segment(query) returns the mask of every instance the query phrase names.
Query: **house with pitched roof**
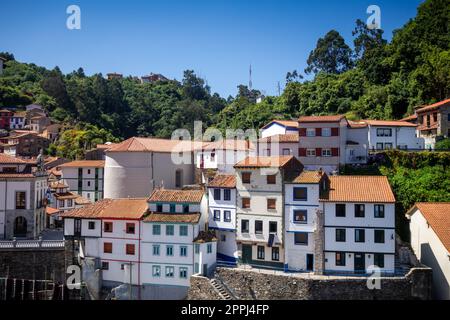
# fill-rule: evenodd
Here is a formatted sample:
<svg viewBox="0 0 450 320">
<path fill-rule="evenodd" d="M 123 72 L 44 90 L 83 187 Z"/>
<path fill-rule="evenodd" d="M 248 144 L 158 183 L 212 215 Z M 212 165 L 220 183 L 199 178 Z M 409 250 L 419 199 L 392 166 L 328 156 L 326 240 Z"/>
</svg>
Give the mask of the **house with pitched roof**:
<svg viewBox="0 0 450 320">
<path fill-rule="evenodd" d="M 411 246 L 415 254 L 420 262 L 433 269 L 433 275 L 432 294 L 435 299 L 446 300 L 450 300 L 450 202 L 431 202 L 429 203 L 417 203 L 405 214 L 410 223 Z"/>
<path fill-rule="evenodd" d="M 368 130 L 368 146 L 369 150 L 387 150 L 391 149 L 412 150 L 423 150 L 425 147 L 425 140 L 416 136 L 417 125 L 406 121 L 396 121 L 374 120 L 361 120 L 360 123 L 366 123 Z"/>
<path fill-rule="evenodd" d="M 357 273 L 365 274 L 373 272 L 377 268 L 382 273 L 391 274 L 395 273 L 395 199 L 387 178 L 383 176 L 329 176 L 329 188 L 320 195 L 320 213 L 323 217 L 317 220 L 321 223 L 316 228 L 323 228 L 323 236 L 317 239 L 315 245 L 323 248 L 323 254 L 322 265 L 318 266 L 316 272 L 336 273 L 340 274 Z"/>
<path fill-rule="evenodd" d="M 236 173 L 236 187 L 237 197 L 236 201 L 237 227 L 236 238 L 238 249 L 239 263 L 266 268 L 278 269 L 283 270 L 284 266 L 284 248 L 285 244 L 283 224 L 283 217 L 284 207 L 283 203 L 284 183 L 300 173 L 304 167 L 294 156 L 249 157 L 235 165 Z"/>
<path fill-rule="evenodd" d="M 272 136 L 279 135 L 294 134 L 298 135 L 298 121 L 294 120 L 274 120 L 272 121 L 261 128 L 261 138 L 266 138 Z"/>
<path fill-rule="evenodd" d="M 434 148 L 435 143 L 438 136 L 446 137 L 450 137 L 450 99 L 446 99 L 437 103 L 419 108 L 414 111 L 417 117 L 417 122 L 418 126 L 417 128 L 419 137 L 423 137 L 425 140 L 425 148 Z"/>
<path fill-rule="evenodd" d="M 288 134 L 278 134 L 262 138 L 257 141 L 258 151 L 258 155 L 263 156 L 296 156 L 297 154 L 299 139 L 298 133 L 290 133 Z"/>
</svg>

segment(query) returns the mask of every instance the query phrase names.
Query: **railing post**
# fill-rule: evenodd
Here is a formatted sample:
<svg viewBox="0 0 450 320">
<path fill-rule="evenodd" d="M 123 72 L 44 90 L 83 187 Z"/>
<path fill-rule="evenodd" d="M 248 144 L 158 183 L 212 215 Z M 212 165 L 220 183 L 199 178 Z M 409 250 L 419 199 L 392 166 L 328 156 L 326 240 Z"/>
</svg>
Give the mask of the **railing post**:
<svg viewBox="0 0 450 320">
<path fill-rule="evenodd" d="M 17 241 L 16 237 L 13 237 L 12 243 L 14 248 L 16 247 Z"/>
<path fill-rule="evenodd" d="M 39 236 L 38 243 L 40 248 L 42 248 L 42 243 L 43 241 L 42 236 Z"/>
</svg>

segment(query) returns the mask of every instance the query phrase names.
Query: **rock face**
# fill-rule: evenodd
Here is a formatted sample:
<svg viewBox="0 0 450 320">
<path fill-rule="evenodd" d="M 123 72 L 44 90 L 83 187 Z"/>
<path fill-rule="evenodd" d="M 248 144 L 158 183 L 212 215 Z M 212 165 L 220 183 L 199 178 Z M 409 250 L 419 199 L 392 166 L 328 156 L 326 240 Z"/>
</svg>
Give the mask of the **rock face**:
<svg viewBox="0 0 450 320">
<path fill-rule="evenodd" d="M 381 278 L 381 288 L 370 290 L 367 285 L 367 278 L 323 277 L 303 277 L 271 274 L 245 270 L 225 268 L 217 268 L 217 275 L 236 297 L 243 300 L 342 300 L 413 300 L 417 299 L 424 300 L 431 299 L 431 280 L 432 276 L 430 268 L 414 268 L 404 277 Z M 218 299 L 208 280 L 192 277 L 188 300 L 195 300 Z"/>
</svg>

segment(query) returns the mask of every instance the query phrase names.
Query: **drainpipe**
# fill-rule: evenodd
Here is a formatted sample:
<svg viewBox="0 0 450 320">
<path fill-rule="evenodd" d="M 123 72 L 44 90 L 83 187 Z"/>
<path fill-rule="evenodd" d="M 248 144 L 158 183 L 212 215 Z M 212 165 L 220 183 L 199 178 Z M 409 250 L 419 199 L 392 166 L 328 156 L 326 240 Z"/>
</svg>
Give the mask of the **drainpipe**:
<svg viewBox="0 0 450 320">
<path fill-rule="evenodd" d="M 7 203 L 7 193 L 8 189 L 7 184 L 8 186 L 8 182 L 5 178 L 5 195 L 4 212 L 4 237 L 6 240 L 6 227 L 7 223 L 6 219 Z"/>
<path fill-rule="evenodd" d="M 138 242 L 138 300 L 141 300 L 141 286 L 140 279 L 141 261 L 140 257 L 141 255 L 141 221 L 143 220 L 138 220 L 139 233 Z"/>
</svg>

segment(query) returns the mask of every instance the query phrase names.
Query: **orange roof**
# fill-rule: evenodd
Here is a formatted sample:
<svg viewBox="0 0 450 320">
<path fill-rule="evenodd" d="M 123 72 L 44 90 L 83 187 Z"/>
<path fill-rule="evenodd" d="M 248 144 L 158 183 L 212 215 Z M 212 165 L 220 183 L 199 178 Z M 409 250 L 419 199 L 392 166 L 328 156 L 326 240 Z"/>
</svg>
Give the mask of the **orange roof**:
<svg viewBox="0 0 450 320">
<path fill-rule="evenodd" d="M 156 213 L 152 212 L 143 220 L 146 222 L 158 222 L 181 223 L 190 223 L 194 224 L 199 222 L 200 218 L 200 213 Z"/>
<path fill-rule="evenodd" d="M 92 202 L 87 199 L 81 196 L 80 196 L 75 199 L 75 204 L 78 205 L 83 205 L 92 204 L 90 203 Z"/>
<path fill-rule="evenodd" d="M 306 123 L 323 122 L 339 122 L 346 117 L 343 115 L 327 115 L 325 116 L 303 116 L 299 118 L 298 122 Z"/>
<path fill-rule="evenodd" d="M 58 209 L 50 207 L 47 206 L 46 209 L 46 213 L 47 215 L 51 215 L 61 212 Z"/>
<path fill-rule="evenodd" d="M 304 184 L 316 184 L 320 182 L 324 176 L 328 176 L 322 171 L 302 171 L 299 176 L 298 176 L 292 181 L 293 183 Z"/>
<path fill-rule="evenodd" d="M 124 199 L 104 199 L 84 207 L 70 210 L 60 215 L 65 218 L 82 218 L 105 219 L 141 219 L 147 212 L 148 206 L 146 199 L 142 198 L 128 198 Z"/>
<path fill-rule="evenodd" d="M 203 150 L 237 150 L 246 151 L 254 148 L 253 144 L 249 141 L 236 139 L 223 139 L 221 140 L 212 142 L 208 142 L 204 143 Z"/>
<path fill-rule="evenodd" d="M 107 149 L 107 152 L 156 152 L 163 153 L 180 152 L 184 152 L 191 151 L 195 149 L 201 149 L 203 143 L 199 142 L 195 142 L 184 140 L 176 140 L 153 138 L 145 138 L 133 137 L 120 143 L 115 144 L 111 148 Z"/>
<path fill-rule="evenodd" d="M 266 156 L 267 157 L 258 156 L 260 157 L 248 157 L 234 165 L 234 168 L 279 168 L 283 167 L 288 164 L 291 160 L 296 159 L 292 156 L 274 156 L 270 157 Z"/>
<path fill-rule="evenodd" d="M 395 203 L 395 198 L 388 181 L 387 177 L 383 176 L 329 176 L 330 184 L 330 188 L 319 201 L 328 202 L 345 202 L 378 203 Z"/>
<path fill-rule="evenodd" d="M 276 123 L 286 127 L 293 127 L 298 128 L 298 121 L 292 120 L 272 120 L 271 122 L 265 125 L 265 126 L 261 128 L 264 129 L 268 127 L 274 123 Z"/>
<path fill-rule="evenodd" d="M 60 168 L 81 167 L 86 167 L 103 168 L 105 164 L 105 161 L 103 160 L 78 160 L 74 161 L 62 164 L 56 167 Z"/>
<path fill-rule="evenodd" d="M 208 185 L 208 187 L 221 188 L 235 188 L 236 186 L 236 176 L 233 174 L 217 174 L 214 178 Z"/>
<path fill-rule="evenodd" d="M 354 121 L 348 120 L 349 127 L 354 129 L 359 128 L 363 128 L 367 127 L 367 123 L 363 121 Z"/>
<path fill-rule="evenodd" d="M 409 122 L 403 121 L 396 121 L 372 120 L 361 120 L 371 126 L 396 126 L 411 127 L 415 127 L 418 125 Z"/>
<path fill-rule="evenodd" d="M 417 115 L 416 114 L 412 114 L 414 115 L 411 115 L 400 120 L 401 121 L 412 121 L 417 119 Z"/>
<path fill-rule="evenodd" d="M 424 217 L 432 228 L 448 252 L 450 252 L 450 202 L 431 202 L 427 203 L 416 203 L 407 213 L 408 217 L 409 216 L 413 215 L 418 209 Z"/>
<path fill-rule="evenodd" d="M 0 164 L 26 164 L 30 162 L 28 162 L 17 158 L 3 153 L 0 153 Z"/>
<path fill-rule="evenodd" d="M 71 192 L 66 192 L 62 193 L 55 193 L 54 195 L 57 200 L 75 199 L 79 197 L 78 195 Z"/>
<path fill-rule="evenodd" d="M 258 142 L 263 143 L 270 143 L 272 142 L 277 143 L 275 142 L 282 143 L 298 143 L 299 141 L 299 135 L 297 134 L 284 134 L 286 135 L 278 134 L 280 135 L 276 135 L 259 139 Z"/>
<path fill-rule="evenodd" d="M 155 189 L 152 193 L 148 200 L 150 202 L 164 202 L 187 203 L 200 203 L 202 199 L 204 194 L 204 190 L 173 190 L 159 189 Z"/>
<path fill-rule="evenodd" d="M 434 104 L 417 109 L 416 112 L 417 113 L 425 112 L 439 109 L 441 107 L 446 106 L 450 106 L 450 99 L 446 99 L 446 100 L 441 101 Z"/>
</svg>

